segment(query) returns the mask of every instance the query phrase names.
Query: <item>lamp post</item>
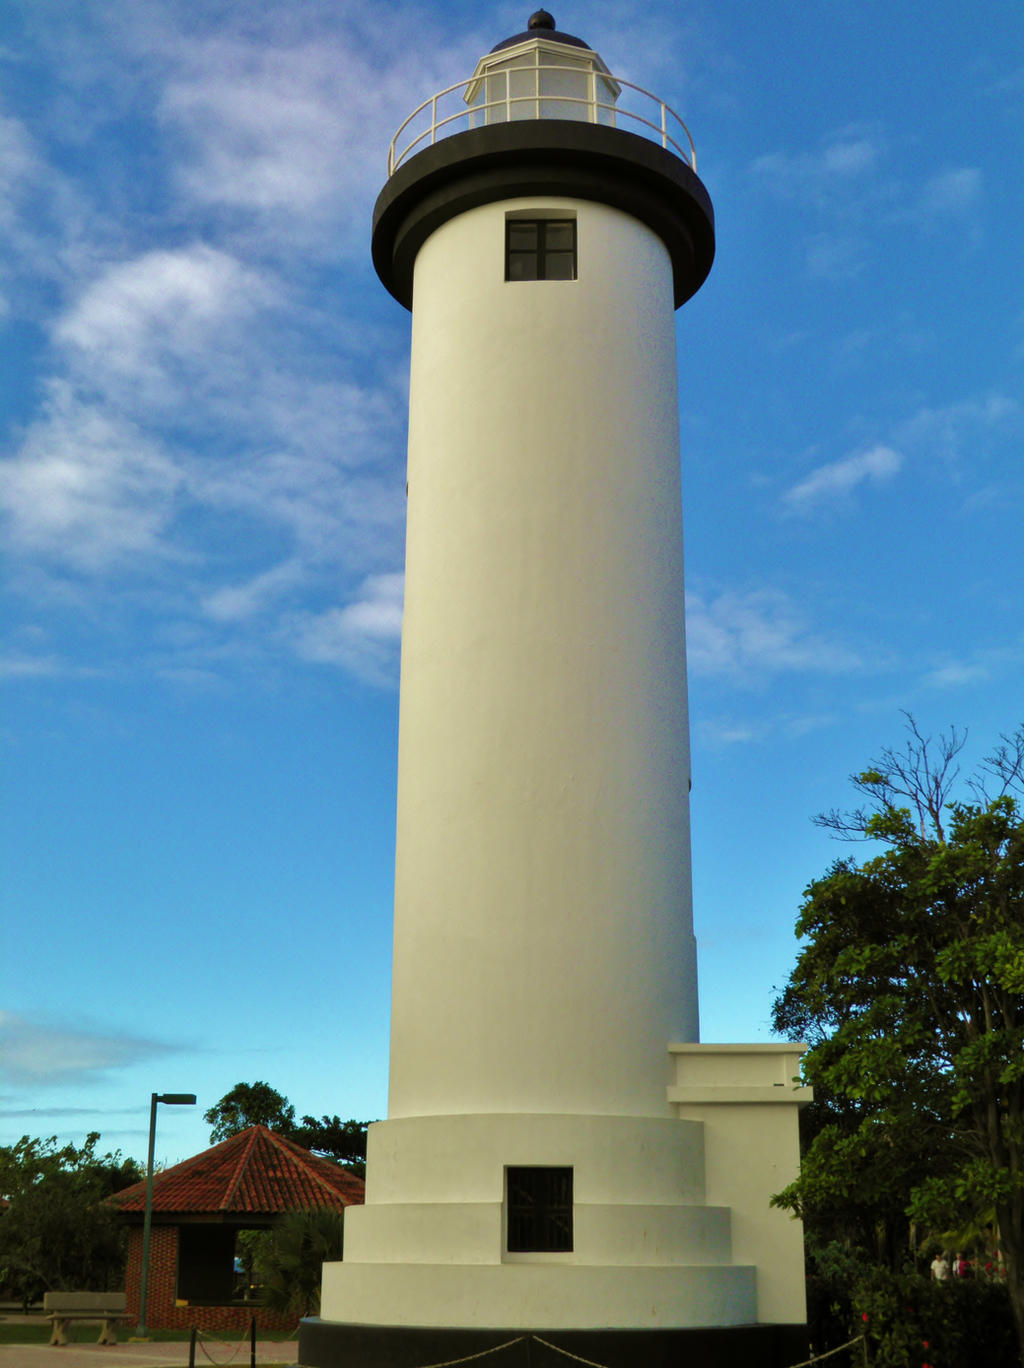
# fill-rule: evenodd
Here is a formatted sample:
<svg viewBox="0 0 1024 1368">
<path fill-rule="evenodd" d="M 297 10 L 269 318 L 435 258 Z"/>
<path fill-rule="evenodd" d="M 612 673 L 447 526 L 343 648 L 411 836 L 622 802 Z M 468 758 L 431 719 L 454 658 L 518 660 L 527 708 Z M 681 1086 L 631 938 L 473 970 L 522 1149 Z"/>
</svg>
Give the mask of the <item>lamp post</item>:
<svg viewBox="0 0 1024 1368">
<path fill-rule="evenodd" d="M 139 1314 L 136 1337 L 143 1337 L 147 1334 L 146 1321 L 153 1195 L 155 1137 L 157 1104 L 176 1105 L 194 1105 L 197 1099 L 195 1094 L 174 1093 L 160 1094 L 152 1093 L 151 1098 L 145 1206 Z"/>
</svg>

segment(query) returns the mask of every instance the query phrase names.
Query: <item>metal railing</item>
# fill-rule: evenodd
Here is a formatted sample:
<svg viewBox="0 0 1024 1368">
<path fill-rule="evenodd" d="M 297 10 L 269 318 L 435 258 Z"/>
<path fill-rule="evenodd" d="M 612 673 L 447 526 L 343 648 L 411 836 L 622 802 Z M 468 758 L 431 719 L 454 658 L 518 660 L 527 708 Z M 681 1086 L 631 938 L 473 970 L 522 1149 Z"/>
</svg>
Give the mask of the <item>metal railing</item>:
<svg viewBox="0 0 1024 1368">
<path fill-rule="evenodd" d="M 409 115 L 397 131 L 388 149 L 388 172 L 389 177 L 415 151 L 467 127 L 532 118 L 562 118 L 614 126 L 625 120 L 629 127 L 670 150 L 696 170 L 696 151 L 690 132 L 680 116 L 663 101 L 639 85 L 591 68 L 555 64 L 496 68 L 454 84 L 428 98 Z M 568 73 L 578 79 L 585 78 L 589 89 L 587 95 L 573 95 L 546 89 L 541 79 L 555 73 Z M 503 80 L 504 94 L 467 104 L 464 92 L 478 84 L 485 95 L 490 95 L 493 84 Z M 599 95 L 612 85 L 633 92 L 628 105 Z M 533 92 L 513 94 L 513 77 L 520 83 L 533 72 Z M 444 112 L 460 96 L 463 104 L 452 113 Z M 416 120 L 427 123 L 419 132 L 415 129 Z M 409 140 L 398 147 L 404 134 Z"/>
</svg>

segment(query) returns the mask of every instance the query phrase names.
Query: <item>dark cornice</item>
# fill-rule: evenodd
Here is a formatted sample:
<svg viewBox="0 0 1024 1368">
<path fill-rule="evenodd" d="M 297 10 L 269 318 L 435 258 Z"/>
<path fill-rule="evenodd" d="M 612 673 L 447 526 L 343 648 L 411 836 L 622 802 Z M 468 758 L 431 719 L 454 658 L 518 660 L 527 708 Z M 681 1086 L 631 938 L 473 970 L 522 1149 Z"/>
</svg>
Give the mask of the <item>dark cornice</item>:
<svg viewBox="0 0 1024 1368">
<path fill-rule="evenodd" d="M 675 307 L 679 307 L 698 290 L 710 271 L 715 249 L 713 208 L 703 183 L 685 162 L 648 139 L 617 128 L 565 120 L 534 119 L 489 125 L 448 136 L 404 162 L 389 179 L 375 203 L 371 252 L 378 275 L 391 294 L 408 309 L 412 307 L 413 266 L 420 247 L 430 234 L 455 215 L 496 200 L 545 196 L 577 198 L 603 203 L 631 214 L 658 234 L 668 250 L 673 263 Z"/>
</svg>

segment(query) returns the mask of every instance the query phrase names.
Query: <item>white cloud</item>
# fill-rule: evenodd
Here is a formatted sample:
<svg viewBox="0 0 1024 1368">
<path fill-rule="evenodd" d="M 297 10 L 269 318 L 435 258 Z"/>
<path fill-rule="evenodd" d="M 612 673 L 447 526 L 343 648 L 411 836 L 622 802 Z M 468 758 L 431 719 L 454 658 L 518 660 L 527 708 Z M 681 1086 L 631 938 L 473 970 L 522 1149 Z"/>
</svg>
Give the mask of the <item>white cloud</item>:
<svg viewBox="0 0 1024 1368">
<path fill-rule="evenodd" d="M 62 662 L 56 656 L 0 655 L 0 677 L 9 679 L 50 677 L 63 672 Z"/>
<path fill-rule="evenodd" d="M 13 1082 L 22 1085 L 41 1085 L 81 1080 L 173 1052 L 176 1046 L 122 1034 L 112 1034 L 67 1024 L 50 1024 L 31 1020 L 9 1012 L 0 1011 L 0 1037 L 3 1047 L 0 1053 L 3 1074 Z"/>
<path fill-rule="evenodd" d="M 301 581 L 302 571 L 299 562 L 293 559 L 275 566 L 241 584 L 224 586 L 208 594 L 203 601 L 203 609 L 207 616 L 217 621 L 228 622 L 244 620 L 263 611 L 282 595 Z"/>
<path fill-rule="evenodd" d="M 363 250 L 370 207 L 386 176 L 386 148 L 398 125 L 419 100 L 472 71 L 477 53 L 473 35 L 439 31 L 428 13 L 391 14 L 389 23 L 367 22 L 364 6 L 340 3 L 314 37 L 284 19 L 264 21 L 265 31 L 253 36 L 241 29 L 197 40 L 180 35 L 172 43 L 172 73 L 161 94 L 158 112 L 166 127 L 180 137 L 183 153 L 176 170 L 177 185 L 188 201 L 236 216 L 243 213 L 256 225 L 266 245 L 278 238 L 337 254 L 339 248 Z M 400 29 L 407 41 L 396 41 Z"/>
<path fill-rule="evenodd" d="M 700 718 L 697 722 L 697 731 L 702 743 L 712 746 L 726 746 L 749 743 L 758 739 L 760 730 L 747 723 L 713 718 Z"/>
<path fill-rule="evenodd" d="M 77 302 L 56 324 L 53 336 L 69 351 L 71 363 L 93 383 L 113 392 L 126 381 L 132 388 L 128 396 L 137 407 L 180 400 L 182 373 L 202 374 L 209 361 L 227 343 L 242 344 L 241 327 L 272 294 L 259 274 L 225 253 L 200 243 L 185 249 L 152 251 L 112 266 L 85 288 Z"/>
<path fill-rule="evenodd" d="M 957 688 L 975 684 L 990 677 L 991 670 L 983 663 L 952 662 L 927 673 L 922 682 L 926 685 L 939 688 Z"/>
<path fill-rule="evenodd" d="M 862 270 L 866 262 L 865 242 L 861 238 L 842 234 L 818 233 L 807 241 L 805 263 L 808 274 L 817 279 L 836 281 L 850 279 Z"/>
<path fill-rule="evenodd" d="M 1024 659 L 1024 636 L 1012 633 L 1009 639 L 1003 640 L 997 645 L 982 646 L 959 659 L 949 655 L 939 664 L 924 674 L 920 682 L 924 687 L 948 690 L 968 687 L 1003 677 L 1018 679 Z"/>
<path fill-rule="evenodd" d="M 975 462 L 996 437 L 1020 431 L 1023 409 L 1019 401 L 998 393 L 993 393 L 959 401 L 950 405 L 923 406 L 895 429 L 894 437 L 899 445 L 908 447 L 933 461 L 938 458 L 952 464 L 957 463 L 967 449 Z"/>
<path fill-rule="evenodd" d="M 153 555 L 161 550 L 161 537 L 171 518 L 182 481 L 180 472 L 155 442 L 131 424 L 78 397 L 67 383 L 53 382 L 45 414 L 30 429 L 18 453 L 0 466 L 0 509 L 8 518 L 12 540 L 21 548 L 94 572 L 126 558 Z"/>
<path fill-rule="evenodd" d="M 811 201 L 819 208 L 827 207 L 855 192 L 861 193 L 863 179 L 876 171 L 885 151 L 885 144 L 879 129 L 857 125 L 834 132 L 813 151 L 768 153 L 756 159 L 751 167 L 754 174 L 775 196 Z"/>
<path fill-rule="evenodd" d="M 15 218 L 17 202 L 26 183 L 34 176 L 37 166 L 37 157 L 28 133 L 23 124 L 17 119 L 0 114 L 0 225 L 9 226 Z"/>
<path fill-rule="evenodd" d="M 980 169 L 965 167 L 950 169 L 936 174 L 927 181 L 923 188 L 920 207 L 925 215 L 959 215 L 974 211 L 981 199 L 983 180 Z"/>
<path fill-rule="evenodd" d="M 336 608 L 320 614 L 307 616 L 296 622 L 293 634 L 299 655 L 308 661 L 342 666 L 367 682 L 381 685 L 394 684 L 401 633 L 404 577 L 401 573 L 369 576 L 361 586 L 357 597 L 343 608 Z"/>
<path fill-rule="evenodd" d="M 822 502 L 843 498 L 864 482 L 881 483 L 894 477 L 902 467 L 903 457 L 889 446 L 878 445 L 863 453 L 852 455 L 819 467 L 803 480 L 786 492 L 783 499 L 787 506 L 797 511 L 807 511 Z"/>
<path fill-rule="evenodd" d="M 696 674 L 728 677 L 740 683 L 758 684 L 768 674 L 790 671 L 832 673 L 857 668 L 860 663 L 854 653 L 821 637 L 808 627 L 801 612 L 783 594 L 765 590 L 743 594 L 726 592 L 711 600 L 697 593 L 686 594 L 688 667 Z"/>
</svg>

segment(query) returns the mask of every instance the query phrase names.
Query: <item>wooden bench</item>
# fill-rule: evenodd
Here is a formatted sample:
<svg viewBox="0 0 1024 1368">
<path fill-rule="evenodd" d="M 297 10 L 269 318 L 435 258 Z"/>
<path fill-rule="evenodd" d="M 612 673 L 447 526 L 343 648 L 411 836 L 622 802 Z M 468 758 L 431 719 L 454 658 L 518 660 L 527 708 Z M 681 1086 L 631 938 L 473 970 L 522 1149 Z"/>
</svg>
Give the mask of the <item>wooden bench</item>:
<svg viewBox="0 0 1024 1368">
<path fill-rule="evenodd" d="M 44 1312 L 52 1322 L 51 1345 L 67 1345 L 67 1327 L 73 1320 L 102 1321 L 98 1344 L 117 1344 L 117 1325 L 126 1318 L 126 1294 L 122 1292 L 45 1292 L 44 1297 Z"/>
</svg>

